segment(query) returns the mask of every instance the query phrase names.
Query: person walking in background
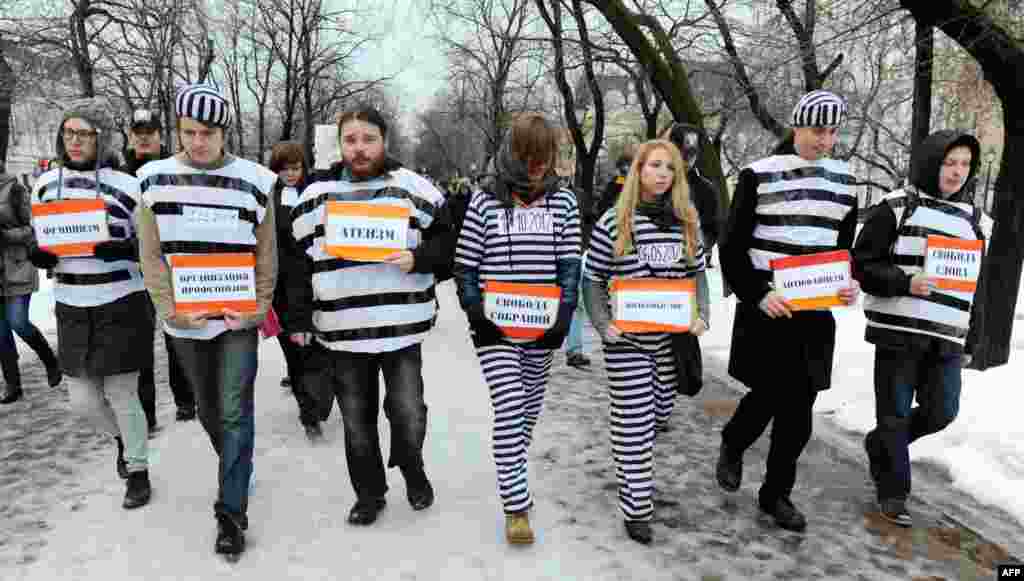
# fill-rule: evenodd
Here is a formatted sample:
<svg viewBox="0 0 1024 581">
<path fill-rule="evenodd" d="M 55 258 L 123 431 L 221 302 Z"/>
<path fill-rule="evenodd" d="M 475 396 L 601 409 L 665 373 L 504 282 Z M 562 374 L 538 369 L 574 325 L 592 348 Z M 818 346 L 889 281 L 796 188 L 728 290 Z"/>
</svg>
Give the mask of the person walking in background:
<svg viewBox="0 0 1024 581">
<path fill-rule="evenodd" d="M 773 286 L 772 259 L 851 249 L 857 218 L 857 199 L 852 185 L 855 180 L 846 162 L 829 158 L 846 114 L 846 102 L 828 91 L 814 91 L 803 96 L 792 110 L 792 134 L 777 147 L 775 154 L 755 162 L 741 171 L 732 203 L 721 259 L 723 277 L 738 296 L 727 372 L 750 389 L 724 428 L 716 472 L 717 481 L 724 490 L 734 493 L 741 485 L 744 453 L 772 423 L 766 474 L 758 496 L 758 506 L 785 530 L 804 531 L 807 520 L 791 501 L 798 460 L 812 433 L 812 408 L 819 391 L 830 388 L 835 338 L 835 319 L 829 310 L 796 310 Z M 860 288 L 855 281 L 838 295 L 846 305 L 855 303 Z"/>
<path fill-rule="evenodd" d="M 719 193 L 717 187 L 708 179 L 701 174 L 697 165 L 700 158 L 703 133 L 699 128 L 688 124 L 673 122 L 662 134 L 662 138 L 672 141 L 680 151 L 687 166 L 686 176 L 691 194 L 691 199 L 700 217 L 707 268 L 712 268 L 711 258 L 713 254 L 713 249 L 719 237 L 720 220 L 719 213 Z"/>
<path fill-rule="evenodd" d="M 168 157 L 169 153 L 164 146 L 162 128 L 158 112 L 141 109 L 133 112 L 128 132 L 128 142 L 124 153 L 125 159 L 124 171 L 134 176 L 138 176 L 138 170 L 147 163 Z M 176 407 L 176 421 L 187 421 L 195 418 L 195 396 L 175 353 L 170 335 L 161 330 L 167 354 L 168 372 L 168 381 Z M 139 387 L 139 397 L 146 415 L 151 435 L 157 427 L 154 368 L 140 370 Z M 151 316 L 156 317 L 155 308 L 151 308 Z"/>
<path fill-rule="evenodd" d="M 54 291 L 60 361 L 67 380 L 72 410 L 103 432 L 113 435 L 118 445 L 117 474 L 128 481 L 122 506 L 128 510 L 148 504 L 151 494 L 148 466 L 147 422 L 138 395 L 138 371 L 152 366 L 153 320 L 147 316 L 149 306 L 138 261 L 136 229 L 131 218 L 138 204 L 138 180 L 109 166 L 114 154 L 115 123 L 108 102 L 96 98 L 73 101 L 64 112 L 55 147 L 63 162 L 36 180 L 31 200 L 35 206 L 55 208 L 67 200 L 102 200 L 110 239 L 96 244 L 89 257 L 60 257 L 38 246 L 30 257 L 37 267 L 55 271 Z"/>
<path fill-rule="evenodd" d="M 5 384 L 0 396 L 0 404 L 11 404 L 22 398 L 23 394 L 19 364 L 19 354 L 14 337 L 15 333 L 35 352 L 46 369 L 48 383 L 52 387 L 59 385 L 62 379 L 62 372 L 56 356 L 45 337 L 29 318 L 31 295 L 39 289 L 39 278 L 37 268 L 28 260 L 35 245 L 35 237 L 31 222 L 31 204 L 29 194 L 14 176 L 0 173 L 0 269 L 0 293 L 4 302 L 0 317 L 0 366 Z"/>
<path fill-rule="evenodd" d="M 593 214 L 598 221 L 607 211 L 615 206 L 625 183 L 626 177 L 630 170 L 633 159 L 636 153 L 637 145 L 632 143 L 626 145 L 623 152 L 617 160 L 615 165 L 616 171 L 616 175 L 609 181 L 597 203 Z"/>
<path fill-rule="evenodd" d="M 371 525 L 386 505 L 387 478 L 378 435 L 380 376 L 383 372 L 386 389 L 383 406 L 390 425 L 391 440 L 388 467 L 399 467 L 406 484 L 406 498 L 414 511 L 425 510 L 434 504 L 434 490 L 424 469 L 423 448 L 428 423 L 422 371 L 422 343 L 436 321 L 435 269 L 451 260 L 453 240 L 443 194 L 425 177 L 407 169 L 386 154 L 387 123 L 376 109 L 363 106 L 340 115 L 338 129 L 342 159 L 305 188 L 292 215 L 292 233 L 305 260 L 299 262 L 294 285 L 290 281 L 288 303 L 297 331 L 291 337 L 300 345 L 313 349 L 309 362 L 335 392 L 343 414 L 347 466 L 357 499 L 347 518 L 351 525 Z M 389 225 L 390 246 L 381 248 L 373 234 L 382 230 L 361 226 L 380 223 L 385 219 Z"/>
<path fill-rule="evenodd" d="M 304 284 L 297 278 L 305 272 L 297 266 L 306 259 L 296 246 L 292 231 L 291 214 L 298 202 L 306 183 L 308 170 L 302 145 L 296 142 L 281 142 L 273 147 L 270 162 L 270 170 L 278 174 L 278 181 L 274 189 L 275 214 L 280 218 L 277 222 L 278 273 L 273 302 L 273 307 L 283 330 L 277 337 L 285 358 L 288 383 L 299 408 L 299 418 L 308 439 L 315 444 L 323 438 L 317 402 L 310 391 L 313 387 L 304 384 L 309 349 L 292 341 L 289 334 L 299 331 L 288 302 L 289 286 Z"/>
<path fill-rule="evenodd" d="M 696 315 L 689 332 L 699 336 L 707 329 L 710 317 L 708 288 L 704 270 L 704 255 L 698 215 L 690 200 L 683 161 L 677 148 L 670 141 L 658 140 L 640 145 L 617 204 L 600 218 L 593 233 L 585 267 L 584 296 L 593 323 L 603 341 L 608 375 L 610 406 L 609 418 L 616 477 L 619 485 L 619 503 L 629 538 L 647 545 L 653 540 L 650 524 L 653 514 L 653 450 L 656 431 L 665 426 L 673 408 L 678 380 L 671 336 L 665 332 L 624 332 L 614 323 L 610 305 L 609 283 L 636 278 L 667 280 L 695 279 Z"/>
<path fill-rule="evenodd" d="M 254 438 L 254 384 L 257 371 L 258 328 L 271 304 L 276 278 L 277 257 L 274 207 L 271 198 L 278 176 L 265 167 L 229 154 L 225 149 L 226 132 L 231 122 L 231 106 L 220 91 L 209 84 L 195 84 L 182 87 L 175 97 L 178 138 L 182 151 L 170 158 L 145 164 L 140 170 L 142 203 L 137 216 L 145 282 L 165 331 L 173 337 L 174 350 L 195 392 L 199 419 L 219 459 L 217 499 L 213 508 L 218 527 L 214 551 L 235 559 L 246 549 L 244 532 L 248 527 L 248 504 L 253 464 Z M 215 264 L 227 255 L 247 255 L 253 263 L 254 311 L 247 313 L 225 308 L 193 313 L 177 308 L 171 265 L 177 259 L 197 256 Z"/>
<path fill-rule="evenodd" d="M 960 131 L 946 130 L 933 133 L 913 150 L 908 186 L 887 195 L 869 211 L 854 248 L 855 274 L 865 290 L 866 341 L 876 345 L 874 373 L 876 427 L 866 435 L 864 443 L 882 517 L 899 526 L 910 527 L 914 523 L 906 505 L 911 489 L 910 444 L 949 425 L 957 417 L 961 387 L 961 369 L 964 357 L 971 354 L 969 329 L 974 298 L 974 288 L 953 290 L 941 287 L 925 271 L 925 255 L 933 236 L 978 242 L 975 263 L 980 271 L 985 235 L 965 186 L 978 171 L 980 146 L 976 138 Z"/>
<path fill-rule="evenodd" d="M 494 411 L 493 448 L 500 494 L 506 519 L 506 540 L 514 545 L 534 542 L 528 511 L 534 505 L 527 478 L 528 449 L 543 405 L 554 350 L 562 346 L 577 304 L 580 272 L 580 213 L 574 193 L 558 188 L 554 170 L 558 148 L 558 135 L 552 124 L 539 114 L 519 115 L 495 159 L 497 177 L 471 198 L 457 245 L 455 271 L 460 305 L 466 311 L 484 378 L 489 388 Z M 539 339 L 527 340 L 509 337 L 488 316 L 485 305 L 488 285 L 516 283 L 520 292 L 538 291 L 548 297 L 557 292 L 557 313 Z M 510 289 L 507 302 L 534 302 Z"/>
</svg>

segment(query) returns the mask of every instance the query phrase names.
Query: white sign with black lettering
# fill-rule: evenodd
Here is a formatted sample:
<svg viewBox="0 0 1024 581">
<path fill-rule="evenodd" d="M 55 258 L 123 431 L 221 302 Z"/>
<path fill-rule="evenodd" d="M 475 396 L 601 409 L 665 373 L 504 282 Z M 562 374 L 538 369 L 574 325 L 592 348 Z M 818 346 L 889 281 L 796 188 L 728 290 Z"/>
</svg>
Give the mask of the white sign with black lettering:
<svg viewBox="0 0 1024 581">
<path fill-rule="evenodd" d="M 497 222 L 499 234 L 503 236 L 509 235 L 540 234 L 552 235 L 554 231 L 554 216 L 543 208 L 516 208 L 512 214 L 511 221 L 505 211 L 500 209 L 497 213 L 498 218 Z"/>
</svg>

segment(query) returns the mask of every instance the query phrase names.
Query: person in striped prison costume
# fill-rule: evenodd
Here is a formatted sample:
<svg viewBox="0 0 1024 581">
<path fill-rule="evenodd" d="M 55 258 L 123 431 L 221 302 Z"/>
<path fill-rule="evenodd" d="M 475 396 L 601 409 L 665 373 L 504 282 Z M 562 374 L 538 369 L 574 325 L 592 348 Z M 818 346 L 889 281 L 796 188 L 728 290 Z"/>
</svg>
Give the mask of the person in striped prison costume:
<svg viewBox="0 0 1024 581">
<path fill-rule="evenodd" d="M 535 541 L 527 513 L 534 503 L 528 484 L 528 450 L 543 404 L 554 350 L 563 344 L 578 300 L 581 236 L 580 211 L 574 193 L 558 188 L 554 169 L 558 148 L 558 131 L 540 114 L 524 114 L 515 121 L 495 160 L 497 176 L 470 200 L 457 245 L 455 271 L 460 304 L 466 312 L 483 374 L 489 389 L 494 410 L 493 448 L 498 480 L 498 489 L 506 519 L 506 539 L 511 544 L 528 544 Z M 484 288 L 488 281 L 558 286 L 560 294 L 555 320 L 539 339 L 525 342 L 509 337 L 487 317 Z"/>
<path fill-rule="evenodd" d="M 847 163 L 830 157 L 847 110 L 844 99 L 830 92 L 817 90 L 804 95 L 791 112 L 792 132 L 769 157 L 756 161 L 742 171 L 733 197 L 721 260 L 723 276 L 739 299 L 736 307 L 728 368 L 729 374 L 750 389 L 724 428 L 716 473 L 721 488 L 732 493 L 740 488 L 744 453 L 772 423 L 766 474 L 758 495 L 758 507 L 783 528 L 797 532 L 806 529 L 806 518 L 789 499 L 796 480 L 797 462 L 812 433 L 812 408 L 818 392 L 830 388 L 835 338 L 835 319 L 829 310 L 797 310 L 772 287 L 771 259 L 851 249 L 857 220 L 857 198 L 852 186 L 855 180 Z M 855 281 L 838 295 L 846 305 L 855 303 L 859 294 L 859 285 Z"/>
<path fill-rule="evenodd" d="M 115 126 L 109 103 L 102 99 L 90 98 L 69 103 L 58 132 L 56 148 L 62 164 L 37 178 L 31 197 L 35 210 L 60 201 L 101 199 L 105 207 L 110 240 L 97 244 L 90 257 L 60 257 L 37 247 L 31 258 L 37 267 L 55 271 L 54 290 L 60 364 L 67 377 L 71 408 L 101 430 L 114 436 L 118 446 L 117 473 L 128 482 L 123 508 L 136 508 L 149 503 L 151 487 L 148 475 L 148 425 L 137 391 L 139 371 L 152 366 L 153 323 L 139 265 L 136 230 L 132 218 L 140 197 L 138 180 L 115 169 L 114 146 Z"/>
<path fill-rule="evenodd" d="M 966 186 L 979 167 L 980 144 L 974 136 L 951 129 L 931 134 L 913 150 L 909 185 L 887 195 L 870 210 L 854 248 L 855 271 L 865 291 L 866 340 L 876 346 L 874 373 L 877 426 L 866 435 L 865 446 L 882 516 L 896 525 L 910 527 L 913 522 L 905 504 L 912 485 L 908 444 L 947 427 L 957 416 L 961 386 L 961 367 L 965 355 L 970 355 L 969 330 L 975 291 L 942 289 L 924 273 L 926 243 L 929 235 L 975 241 L 985 239 Z"/>
<path fill-rule="evenodd" d="M 165 331 L 173 337 L 174 349 L 195 393 L 199 419 L 219 457 L 218 494 L 213 511 L 218 524 L 215 552 L 237 557 L 244 551 L 248 501 L 254 450 L 254 385 L 257 368 L 258 327 L 269 309 L 276 280 L 276 243 L 274 206 L 270 198 L 278 176 L 267 168 L 227 153 L 223 145 L 231 119 L 229 103 L 217 88 L 203 83 L 181 87 L 176 97 L 177 131 L 182 150 L 173 157 L 148 163 L 139 170 L 143 203 L 137 215 L 145 282 Z M 197 313 L 176 310 L 170 263 L 177 256 L 210 256 L 236 253 L 253 254 L 256 312 L 247 315 L 231 309 Z"/>
<path fill-rule="evenodd" d="M 653 541 L 650 524 L 653 514 L 653 451 L 656 432 L 665 426 L 672 410 L 678 381 L 670 333 L 623 333 L 612 320 L 608 286 L 613 279 L 649 278 L 666 279 L 695 278 L 697 315 L 689 332 L 699 336 L 707 329 L 710 317 L 708 288 L 705 274 L 703 242 L 697 212 L 690 198 L 685 164 L 677 147 L 668 140 L 654 140 L 641 145 L 633 161 L 617 204 L 600 217 L 593 232 L 584 271 L 584 298 L 593 323 L 603 341 L 610 399 L 609 423 L 616 477 L 619 485 L 619 502 L 628 536 L 645 545 Z"/>
</svg>

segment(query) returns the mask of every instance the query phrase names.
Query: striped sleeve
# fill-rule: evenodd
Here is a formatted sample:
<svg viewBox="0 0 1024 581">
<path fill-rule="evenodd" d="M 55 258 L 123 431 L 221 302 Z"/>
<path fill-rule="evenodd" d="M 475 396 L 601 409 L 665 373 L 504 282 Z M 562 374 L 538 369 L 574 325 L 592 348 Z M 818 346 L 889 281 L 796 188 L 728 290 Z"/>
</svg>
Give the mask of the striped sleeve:
<svg viewBox="0 0 1024 581">
<path fill-rule="evenodd" d="M 614 259 L 614 242 L 610 230 L 613 219 L 613 211 L 609 211 L 598 223 L 592 232 L 586 260 L 585 276 L 591 281 L 606 284 L 612 274 Z"/>
<path fill-rule="evenodd" d="M 558 259 L 580 259 L 582 242 L 580 214 L 579 206 L 575 195 L 569 192 L 562 192 L 566 203 L 566 213 L 556 250 Z"/>
<path fill-rule="evenodd" d="M 486 227 L 485 216 L 483 210 L 485 196 L 481 191 L 473 196 L 469 203 L 456 246 L 456 263 L 471 268 L 479 268 L 484 256 Z"/>
</svg>

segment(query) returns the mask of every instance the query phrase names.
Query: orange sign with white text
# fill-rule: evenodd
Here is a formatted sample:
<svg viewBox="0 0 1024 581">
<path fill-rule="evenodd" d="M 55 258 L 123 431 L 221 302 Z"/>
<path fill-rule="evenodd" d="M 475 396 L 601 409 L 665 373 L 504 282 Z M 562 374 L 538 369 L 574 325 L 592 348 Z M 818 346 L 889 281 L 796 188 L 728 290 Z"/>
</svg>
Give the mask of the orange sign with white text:
<svg viewBox="0 0 1024 581">
<path fill-rule="evenodd" d="M 851 287 L 852 281 L 850 253 L 846 250 L 833 251 L 774 259 L 769 262 L 773 271 L 774 290 L 779 293 L 798 310 L 813 310 L 845 305 L 839 297 L 839 291 Z"/>
<path fill-rule="evenodd" d="M 378 262 L 390 255 L 408 249 L 408 234 L 411 211 L 407 206 L 361 202 L 335 201 L 327 201 L 324 221 L 325 241 L 325 250 L 328 254 L 349 260 L 367 262 Z"/>
<path fill-rule="evenodd" d="M 217 253 L 213 254 L 179 255 L 171 257 L 171 265 L 176 311 L 187 313 L 219 313 L 223 308 L 243 313 L 255 313 L 258 309 L 255 292 L 255 256 L 250 253 Z"/>
<path fill-rule="evenodd" d="M 96 244 L 109 240 L 106 205 L 102 199 L 72 199 L 32 204 L 32 224 L 40 248 L 61 257 L 84 257 L 93 256 Z"/>
<path fill-rule="evenodd" d="M 694 317 L 696 284 L 693 278 L 670 279 L 658 278 L 618 279 L 612 281 L 610 288 L 611 302 L 614 325 L 621 331 L 631 333 L 680 333 L 689 331 Z"/>
<path fill-rule="evenodd" d="M 972 293 L 976 291 L 982 258 L 984 244 L 982 240 L 969 240 L 933 235 L 927 237 L 924 271 L 929 277 L 933 277 L 937 288 L 941 289 Z"/>
</svg>

